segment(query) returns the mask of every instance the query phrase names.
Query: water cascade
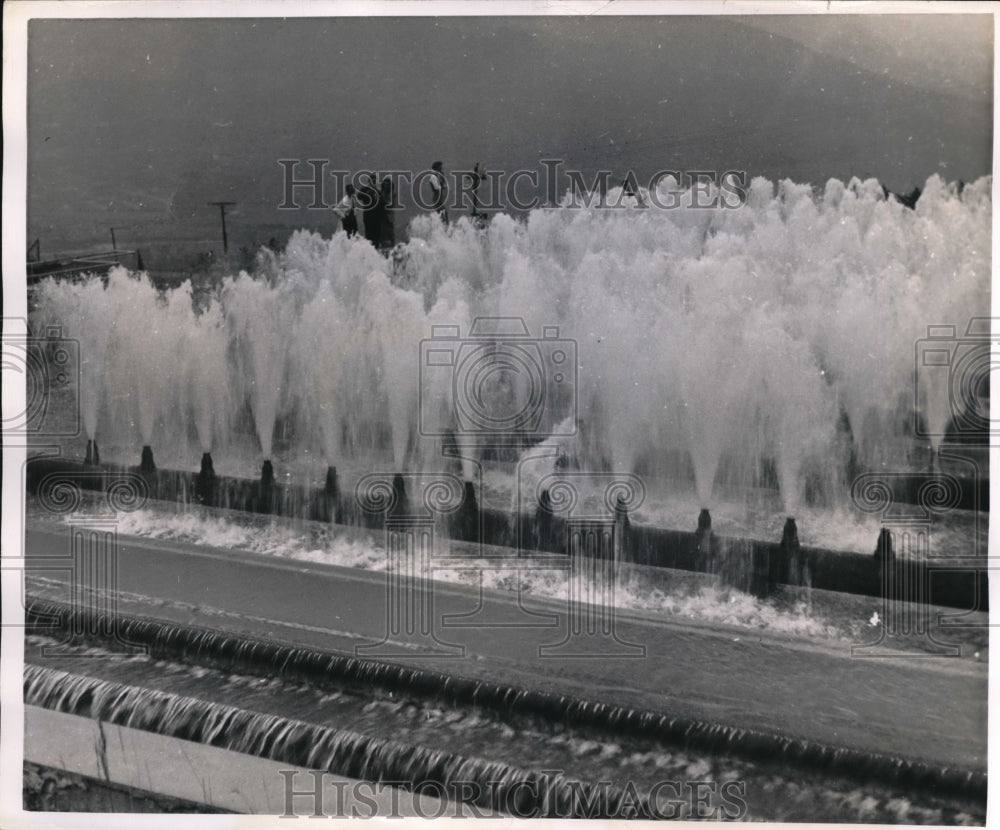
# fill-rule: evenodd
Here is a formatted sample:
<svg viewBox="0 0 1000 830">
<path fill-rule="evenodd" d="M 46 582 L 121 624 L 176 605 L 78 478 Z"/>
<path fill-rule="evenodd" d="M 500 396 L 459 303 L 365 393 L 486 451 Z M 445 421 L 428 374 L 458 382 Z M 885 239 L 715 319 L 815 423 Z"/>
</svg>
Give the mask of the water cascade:
<svg viewBox="0 0 1000 830">
<path fill-rule="evenodd" d="M 892 756 L 865 752 L 745 728 L 722 725 L 661 712 L 450 675 L 396 663 L 380 662 L 126 615 L 96 616 L 63 605 L 35 600 L 28 603 L 27 621 L 41 630 L 102 632 L 107 641 L 143 645 L 151 658 L 200 664 L 226 672 L 270 678 L 278 671 L 285 680 L 310 684 L 322 689 L 354 688 L 431 701 L 443 706 L 473 707 L 515 724 L 521 719 L 597 729 L 611 736 L 643 735 L 674 747 L 772 762 L 778 759 L 791 767 L 870 783 L 874 781 L 985 798 L 986 772 L 955 767 L 941 768 Z M 470 781 L 486 773 L 513 782 L 533 773 L 496 763 L 458 757 L 441 750 L 400 744 L 154 690 L 27 665 L 24 679 L 25 703 L 282 760 L 308 768 L 325 769 L 365 779 L 423 780 L 430 769 L 462 781 L 457 764 Z M 550 784 L 557 785 L 566 780 L 558 775 Z"/>
</svg>

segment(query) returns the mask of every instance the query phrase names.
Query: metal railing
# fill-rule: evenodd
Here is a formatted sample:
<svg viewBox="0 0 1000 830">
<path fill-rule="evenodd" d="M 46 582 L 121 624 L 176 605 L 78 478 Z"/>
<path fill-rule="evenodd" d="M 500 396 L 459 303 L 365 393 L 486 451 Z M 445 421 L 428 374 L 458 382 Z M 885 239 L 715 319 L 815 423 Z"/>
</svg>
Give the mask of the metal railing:
<svg viewBox="0 0 1000 830">
<path fill-rule="evenodd" d="M 29 285 L 47 277 L 57 277 L 61 278 L 79 276 L 88 273 L 106 275 L 111 268 L 117 265 L 123 265 L 135 270 L 142 270 L 142 259 L 139 251 L 118 250 L 68 256 L 56 259 L 27 263 L 27 278 Z"/>
</svg>

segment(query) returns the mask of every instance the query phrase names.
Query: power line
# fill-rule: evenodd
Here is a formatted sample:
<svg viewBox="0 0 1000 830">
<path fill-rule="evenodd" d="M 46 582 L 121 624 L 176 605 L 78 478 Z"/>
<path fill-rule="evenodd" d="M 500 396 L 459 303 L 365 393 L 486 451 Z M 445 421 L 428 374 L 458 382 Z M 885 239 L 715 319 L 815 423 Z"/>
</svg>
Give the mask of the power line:
<svg viewBox="0 0 1000 830">
<path fill-rule="evenodd" d="M 235 205 L 237 202 L 227 201 L 216 201 L 214 202 L 209 202 L 208 205 L 218 205 L 220 209 L 220 214 L 222 229 L 223 250 L 225 254 L 228 252 L 228 241 L 225 218 L 225 208 L 228 206 Z"/>
</svg>

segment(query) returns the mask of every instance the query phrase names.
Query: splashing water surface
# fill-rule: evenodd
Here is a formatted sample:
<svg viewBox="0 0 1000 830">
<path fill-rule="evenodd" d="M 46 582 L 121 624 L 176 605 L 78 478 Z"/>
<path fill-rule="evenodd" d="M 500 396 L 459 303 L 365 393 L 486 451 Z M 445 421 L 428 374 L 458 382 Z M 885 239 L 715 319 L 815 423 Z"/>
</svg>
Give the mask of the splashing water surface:
<svg viewBox="0 0 1000 830">
<path fill-rule="evenodd" d="M 39 290 L 35 324 L 55 322 L 83 342 L 82 403 L 87 434 L 132 459 L 137 442 L 154 445 L 170 467 L 191 466 L 194 446 L 215 452 L 217 467 L 275 457 L 375 469 L 440 469 L 446 433 L 492 439 L 479 428 L 498 413 L 525 412 L 515 435 L 498 442 L 520 452 L 562 428 L 581 469 L 624 471 L 675 482 L 707 506 L 726 488 L 777 487 L 786 513 L 808 502 L 836 507 L 846 500 L 848 469 L 907 469 L 926 464 L 926 445 L 914 439 L 914 347 L 932 324 L 964 325 L 989 308 L 990 179 L 958 188 L 931 177 L 914 211 L 885 198 L 876 181 L 831 182 L 817 195 L 806 185 L 754 179 L 739 210 L 572 207 L 534 211 L 523 224 L 498 214 L 483 231 L 463 220 L 446 229 L 435 217 L 420 217 L 391 262 L 360 240 L 296 232 L 281 255 L 262 251 L 255 272 L 226 278 L 210 298 L 193 298 L 190 283 L 158 292 L 147 277 L 116 268 L 105 287 L 95 278 L 80 285 L 46 280 Z M 935 449 L 958 405 L 946 380 L 917 378 L 919 414 Z M 472 337 L 474 318 L 521 317 L 528 336 Z M 464 474 L 471 480 L 477 458 L 464 458 Z"/>
</svg>

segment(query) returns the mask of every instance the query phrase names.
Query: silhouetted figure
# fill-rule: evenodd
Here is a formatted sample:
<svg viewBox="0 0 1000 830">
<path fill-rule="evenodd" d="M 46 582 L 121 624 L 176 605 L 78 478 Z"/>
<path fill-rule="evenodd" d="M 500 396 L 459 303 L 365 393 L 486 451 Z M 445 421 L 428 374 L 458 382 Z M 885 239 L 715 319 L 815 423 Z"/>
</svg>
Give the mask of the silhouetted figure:
<svg viewBox="0 0 1000 830">
<path fill-rule="evenodd" d="M 480 171 L 480 164 L 477 162 L 474 166 L 473 172 L 469 175 L 471 186 L 471 192 L 472 204 L 471 215 L 474 220 L 482 215 L 479 211 L 479 206 L 478 191 L 484 176 Z"/>
<path fill-rule="evenodd" d="M 380 204 L 380 194 L 375 185 L 375 178 L 373 173 L 365 173 L 357 193 L 358 203 L 362 210 L 362 217 L 364 225 L 364 236 L 374 247 L 378 248 L 381 231 Z"/>
<path fill-rule="evenodd" d="M 441 218 L 444 223 L 448 224 L 448 217 L 446 205 L 447 193 L 447 185 L 443 170 L 443 163 L 440 161 L 435 161 L 431 166 L 432 173 L 430 184 L 432 192 L 432 208 Z"/>
<path fill-rule="evenodd" d="M 345 190 L 345 197 L 335 206 L 334 211 L 341 220 L 342 227 L 348 237 L 352 237 L 356 235 L 358 231 L 358 219 L 357 215 L 358 207 L 356 199 L 356 190 L 352 184 L 347 184 Z"/>
<path fill-rule="evenodd" d="M 882 187 L 884 198 L 888 200 L 890 196 L 895 197 L 898 202 L 909 209 L 914 210 L 922 192 L 921 188 L 917 186 L 907 193 L 903 194 L 891 191 L 883 185 Z"/>
<path fill-rule="evenodd" d="M 384 178 L 381 183 L 380 190 L 380 235 L 379 246 L 381 250 L 389 250 L 395 246 L 394 218 L 393 211 L 395 205 L 391 178 Z"/>
<path fill-rule="evenodd" d="M 900 203 L 914 211 L 921 195 L 922 191 L 919 186 L 915 186 L 912 190 L 905 194 L 898 196 Z"/>
</svg>

